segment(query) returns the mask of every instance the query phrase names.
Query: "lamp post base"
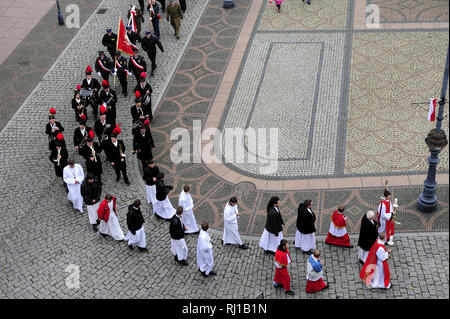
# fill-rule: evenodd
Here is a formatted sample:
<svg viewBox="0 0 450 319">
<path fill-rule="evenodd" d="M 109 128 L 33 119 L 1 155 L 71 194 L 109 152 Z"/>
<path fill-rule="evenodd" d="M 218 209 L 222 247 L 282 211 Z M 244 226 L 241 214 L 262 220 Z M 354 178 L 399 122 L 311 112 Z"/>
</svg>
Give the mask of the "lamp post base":
<svg viewBox="0 0 450 319">
<path fill-rule="evenodd" d="M 224 0 L 223 3 L 223 8 L 227 9 L 228 8 L 233 8 L 235 4 L 234 1 L 235 0 Z"/>
<path fill-rule="evenodd" d="M 417 203 L 417 207 L 421 212 L 426 213 L 431 213 L 435 211 L 438 205 L 438 198 L 436 194 L 433 194 L 432 198 L 426 198 L 423 193 L 419 195 L 419 198 Z"/>
</svg>

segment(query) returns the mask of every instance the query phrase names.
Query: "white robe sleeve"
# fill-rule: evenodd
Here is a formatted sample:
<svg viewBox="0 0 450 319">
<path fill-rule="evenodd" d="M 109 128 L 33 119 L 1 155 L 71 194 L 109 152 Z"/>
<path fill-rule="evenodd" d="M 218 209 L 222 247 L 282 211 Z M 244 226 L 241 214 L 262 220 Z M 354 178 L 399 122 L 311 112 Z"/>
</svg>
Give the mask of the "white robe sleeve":
<svg viewBox="0 0 450 319">
<path fill-rule="evenodd" d="M 234 222 L 236 219 L 235 211 L 232 206 L 227 205 L 224 210 L 224 220 L 228 221 L 229 222 Z M 237 212 L 237 207 L 236 210 Z"/>
<path fill-rule="evenodd" d="M 382 205 L 381 210 L 381 218 L 383 218 L 385 220 L 390 220 L 392 215 L 392 213 L 391 213 L 387 214 L 386 211 L 386 206 L 384 205 Z M 392 212 L 392 210 L 390 211 Z"/>
<path fill-rule="evenodd" d="M 79 182 L 82 183 L 84 179 L 84 174 L 83 169 L 81 165 L 78 165 L 77 170 L 77 171 L 76 175 Z"/>
<path fill-rule="evenodd" d="M 384 261 L 389 258 L 389 253 L 386 251 L 381 247 L 379 248 L 378 249 L 376 254 L 378 259 L 382 261 Z"/>
</svg>

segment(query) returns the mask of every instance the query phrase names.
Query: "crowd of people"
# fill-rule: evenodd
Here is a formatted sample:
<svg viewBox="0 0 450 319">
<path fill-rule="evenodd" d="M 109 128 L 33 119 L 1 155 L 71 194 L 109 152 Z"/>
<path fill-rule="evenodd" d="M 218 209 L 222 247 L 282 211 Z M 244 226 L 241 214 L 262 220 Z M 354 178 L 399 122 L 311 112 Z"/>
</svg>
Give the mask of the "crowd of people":
<svg viewBox="0 0 450 319">
<path fill-rule="evenodd" d="M 203 277 L 215 276 L 214 265 L 213 243 L 208 233 L 209 224 L 204 221 L 199 229 L 194 213 L 194 205 L 189 185 L 184 185 L 178 199 L 178 205 L 173 206 L 168 196 L 173 187 L 165 184 L 165 176 L 153 159 L 154 142 L 150 127 L 153 117 L 151 94 L 153 90 L 148 80 L 145 58 L 139 55 L 138 42 L 152 63 L 150 77 L 154 76 L 156 66 L 156 46 L 164 53 L 159 26 L 160 12 L 166 13 L 166 19 L 170 20 L 175 32 L 174 36 L 179 38 L 180 21 L 186 9 L 186 1 L 175 2 L 171 0 L 166 7 L 164 1 L 151 0 L 146 9 L 152 19 L 153 32 L 145 31 L 145 36 L 141 37 L 142 25 L 145 21 L 144 14 L 144 0 L 139 1 L 140 9 L 132 6 L 128 12 L 128 17 L 133 16 L 136 23 L 137 33 L 127 26 L 127 35 L 132 45 L 134 54 L 127 60 L 116 48 L 117 35 L 109 28 L 101 41 L 112 58 L 107 57 L 101 49 L 93 67 L 100 81 L 92 77 L 93 70 L 90 65 L 85 68 L 85 77 L 75 90 L 71 105 L 75 113 L 75 120 L 78 124 L 73 133 L 73 148 L 85 161 L 85 168 L 69 156 L 63 126 L 56 119 L 56 110 L 51 107 L 46 130 L 49 142 L 50 160 L 54 166 L 56 176 L 61 178 L 75 210 L 84 213 L 82 204 L 86 205 L 90 226 L 103 237 L 109 236 L 118 241 L 125 241 L 131 251 L 137 246 L 139 251 L 148 252 L 140 199 L 136 199 L 128 206 L 127 221 L 128 233 L 124 234 L 119 222 L 117 208 L 117 198 L 108 192 L 102 200 L 102 192 L 105 184 L 102 179 L 104 160 L 115 170 L 117 183 L 122 177 L 126 185 L 131 185 L 127 172 L 125 143 L 120 137 L 122 129 L 116 118 L 117 93 L 110 86 L 109 75 L 119 79 L 124 98 L 128 93 L 128 78 L 133 74 L 137 85 L 133 88 L 135 104 L 130 108 L 133 139 L 131 153 L 136 155 L 140 162 L 146 187 L 146 199 L 156 218 L 169 221 L 170 247 L 175 261 L 182 265 L 188 265 L 188 248 L 185 241 L 186 234 L 198 234 L 197 251 L 197 268 Z M 385 243 L 394 232 L 386 225 L 392 220 L 393 210 L 388 189 L 376 212 L 370 211 L 362 218 L 358 257 L 363 266 L 360 276 L 371 288 L 391 288 L 387 261 L 390 250 L 386 250 Z M 287 294 L 294 295 L 290 287 L 290 277 L 287 268 L 291 261 L 288 241 L 283 238 L 283 220 L 280 210 L 280 199 L 274 195 L 267 205 L 267 219 L 259 244 L 266 254 L 274 256 L 275 267 L 274 288 L 283 288 Z M 309 256 L 306 262 L 306 292 L 312 293 L 329 287 L 323 280 L 323 260 L 319 259 L 321 253 L 316 246 L 315 229 L 316 216 L 312 209 L 313 201 L 307 200 L 299 204 L 294 247 Z M 221 245 L 235 245 L 244 250 L 251 248 L 240 238 L 238 223 L 239 215 L 237 197 L 232 197 L 225 205 L 223 213 L 224 223 Z M 352 247 L 346 228 L 345 206 L 340 204 L 332 216 L 328 235 L 324 243 L 348 248 Z M 88 107 L 92 107 L 92 114 L 95 120 L 93 127 L 88 126 Z M 99 155 L 105 153 L 104 159 Z"/>
</svg>

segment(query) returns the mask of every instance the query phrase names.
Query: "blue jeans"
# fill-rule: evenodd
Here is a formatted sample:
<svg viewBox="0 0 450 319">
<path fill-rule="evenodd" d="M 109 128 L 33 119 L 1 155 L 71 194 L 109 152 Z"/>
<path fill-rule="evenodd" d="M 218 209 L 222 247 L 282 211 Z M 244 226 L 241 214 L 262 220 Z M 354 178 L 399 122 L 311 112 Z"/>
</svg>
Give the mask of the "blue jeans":
<svg viewBox="0 0 450 319">
<path fill-rule="evenodd" d="M 154 35 L 158 37 L 160 37 L 159 23 L 159 19 L 156 17 L 152 19 L 153 31 Z"/>
</svg>

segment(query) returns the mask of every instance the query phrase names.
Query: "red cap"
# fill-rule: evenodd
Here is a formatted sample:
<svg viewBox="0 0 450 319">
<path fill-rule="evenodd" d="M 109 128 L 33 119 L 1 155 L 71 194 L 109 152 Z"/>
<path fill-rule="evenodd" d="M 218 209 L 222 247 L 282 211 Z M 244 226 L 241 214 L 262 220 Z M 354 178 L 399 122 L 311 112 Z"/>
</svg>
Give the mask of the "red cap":
<svg viewBox="0 0 450 319">
<path fill-rule="evenodd" d="M 146 73 L 145 72 L 141 72 L 140 76 L 141 78 L 145 78 L 146 77 Z"/>
<path fill-rule="evenodd" d="M 81 85 L 78 84 L 76 87 L 79 92 L 81 89 Z"/>
<path fill-rule="evenodd" d="M 59 141 L 63 141 L 64 139 L 64 137 L 62 133 L 58 133 L 56 137 L 57 140 Z"/>
<path fill-rule="evenodd" d="M 109 84 L 107 80 L 103 80 L 102 83 L 102 87 L 106 88 L 109 87 Z"/>
<path fill-rule="evenodd" d="M 88 135 L 92 140 L 95 136 L 95 135 L 93 131 L 94 130 L 90 130 L 88 134 Z"/>
<path fill-rule="evenodd" d="M 121 128 L 117 126 L 116 129 L 115 127 L 112 133 L 117 135 L 121 133 Z"/>
<path fill-rule="evenodd" d="M 140 92 L 138 91 L 136 91 L 135 94 L 135 98 L 140 98 L 141 96 Z"/>
<path fill-rule="evenodd" d="M 51 107 L 49 111 L 50 113 L 51 114 L 56 114 L 56 110 L 52 107 L 52 109 Z"/>
<path fill-rule="evenodd" d="M 149 119 L 146 119 L 143 124 L 147 126 L 149 126 L 150 122 Z"/>
<path fill-rule="evenodd" d="M 90 65 L 88 65 L 85 71 L 86 72 L 92 72 L 92 69 Z"/>
<path fill-rule="evenodd" d="M 80 118 L 83 122 L 84 121 L 86 120 L 86 115 L 82 114 L 81 113 Z"/>
<path fill-rule="evenodd" d="M 101 104 L 100 109 L 101 114 L 103 114 L 107 112 L 107 108 L 103 105 L 102 106 Z"/>
</svg>

